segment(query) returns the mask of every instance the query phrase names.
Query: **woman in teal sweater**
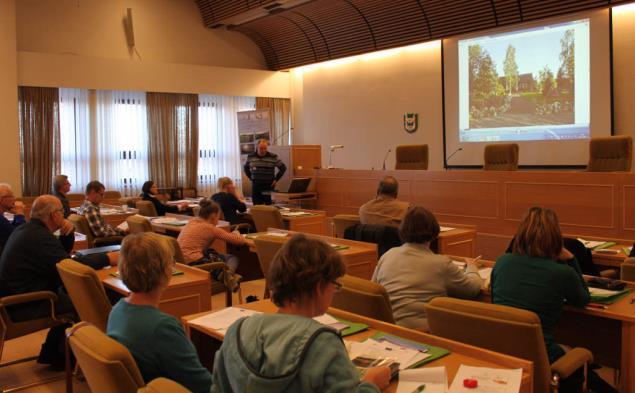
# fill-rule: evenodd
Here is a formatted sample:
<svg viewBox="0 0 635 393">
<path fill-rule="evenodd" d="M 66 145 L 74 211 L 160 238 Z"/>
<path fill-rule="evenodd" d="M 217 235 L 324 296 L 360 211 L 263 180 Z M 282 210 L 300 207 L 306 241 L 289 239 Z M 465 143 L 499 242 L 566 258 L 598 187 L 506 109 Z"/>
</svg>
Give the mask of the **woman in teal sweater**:
<svg viewBox="0 0 635 393">
<path fill-rule="evenodd" d="M 196 350 L 186 336 L 182 326 L 175 318 L 158 310 L 158 302 L 171 277 L 174 264 L 174 250 L 168 240 L 154 233 L 141 233 L 126 236 L 121 249 L 119 264 L 119 272 L 124 283 L 131 291 L 130 296 L 119 301 L 113 308 L 108 319 L 107 334 L 128 348 L 135 360 L 143 378 L 146 383 L 158 377 L 166 377 L 179 383 L 195 393 L 210 392 L 212 381 L 210 372 L 201 365 Z"/>
<path fill-rule="evenodd" d="M 517 230 L 511 254 L 503 254 L 497 260 L 491 276 L 492 302 L 498 304 L 529 310 L 537 314 L 540 318 L 545 342 L 550 362 L 553 362 L 565 354 L 563 348 L 554 341 L 554 335 L 557 324 L 561 316 L 564 303 L 579 307 L 585 306 L 590 301 L 590 295 L 575 257 L 563 247 L 563 242 L 556 214 L 551 210 L 532 206 L 524 216 Z"/>
<path fill-rule="evenodd" d="M 216 353 L 213 376 L 214 380 L 212 392 L 250 392 L 267 393 L 296 392 L 311 393 L 359 392 L 376 393 L 388 385 L 390 373 L 388 367 L 371 368 L 360 381 L 359 374 L 349 359 L 339 332 L 314 321 L 313 317 L 324 314 L 330 305 L 334 292 L 342 285 L 336 280 L 343 275 L 345 268 L 338 253 L 324 242 L 307 238 L 303 235 L 296 235 L 286 243 L 276 255 L 268 273 L 269 286 L 272 292 L 272 300 L 279 307 L 278 314 L 262 314 L 239 320 L 230 327 L 225 335 L 221 349 Z"/>
</svg>

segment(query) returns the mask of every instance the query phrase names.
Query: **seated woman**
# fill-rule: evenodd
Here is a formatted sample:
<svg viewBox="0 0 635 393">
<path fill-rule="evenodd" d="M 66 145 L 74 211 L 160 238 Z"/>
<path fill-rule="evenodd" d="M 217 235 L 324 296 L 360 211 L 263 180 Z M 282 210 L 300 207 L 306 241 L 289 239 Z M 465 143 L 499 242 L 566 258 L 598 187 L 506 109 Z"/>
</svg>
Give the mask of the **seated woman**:
<svg viewBox="0 0 635 393">
<path fill-rule="evenodd" d="M 223 259 L 232 273 L 235 273 L 239 263 L 238 258 L 230 254 L 220 254 L 209 248 L 215 239 L 220 239 L 228 243 L 236 245 L 241 245 L 245 244 L 245 240 L 237 231 L 233 232 L 229 232 L 215 226 L 219 223 L 220 207 L 216 203 L 208 199 L 204 199 L 199 202 L 200 208 L 197 217 L 189 221 L 182 229 L 177 239 L 187 264 L 198 264 L 212 262 L 218 258 Z M 237 289 L 237 283 L 230 283 L 231 289 Z"/>
<path fill-rule="evenodd" d="M 243 200 L 240 199 L 235 185 L 229 177 L 221 177 L 218 181 L 218 187 L 219 191 L 210 198 L 217 203 L 221 207 L 224 216 L 224 220 L 228 221 L 230 224 L 249 223 L 251 222 L 244 219 L 237 213 L 244 213 L 247 208 Z"/>
<path fill-rule="evenodd" d="M 158 188 L 156 184 L 152 181 L 146 181 L 142 187 L 142 192 L 141 196 L 143 200 L 152 202 L 154 206 L 158 216 L 164 216 L 168 212 L 173 213 L 177 213 L 187 208 L 187 203 L 183 203 L 175 206 L 165 204 L 159 200 L 156 196 L 158 192 Z"/>
<path fill-rule="evenodd" d="M 134 358 L 144 380 L 148 382 L 158 377 L 164 377 L 174 380 L 193 392 L 209 392 L 212 382 L 211 373 L 201 365 L 196 350 L 187 337 L 180 322 L 173 317 L 164 313 L 158 309 L 159 300 L 171 277 L 174 264 L 174 251 L 169 241 L 160 235 L 152 233 L 140 233 L 127 236 L 124 241 L 120 252 L 119 271 L 122 280 L 132 293 L 128 297 L 120 300 L 113 308 L 109 316 L 107 327 L 107 334 L 128 348 Z"/>
<path fill-rule="evenodd" d="M 274 257 L 267 278 L 273 301 L 279 308 L 277 314 L 260 314 L 239 320 L 227 330 L 222 346 L 215 356 L 212 392 L 337 392 L 377 392 L 388 385 L 390 376 L 388 367 L 371 368 L 360 381 L 358 372 L 349 359 L 346 349 L 338 332 L 315 321 L 311 318 L 324 314 L 331 303 L 334 293 L 342 285 L 336 280 L 345 274 L 345 267 L 338 253 L 325 243 L 299 234 L 289 240 Z"/>
<path fill-rule="evenodd" d="M 440 228 L 435 216 L 423 207 L 413 206 L 408 211 L 399 228 L 399 234 L 404 244 L 389 250 L 380 258 L 371 280 L 384 286 L 389 296 L 394 317 L 397 324 L 405 327 L 427 331 L 428 325 L 424 305 L 435 297 L 442 296 L 453 296 L 465 298 L 475 298 L 480 292 L 483 282 L 479 275 L 476 261 L 468 258 L 465 272 L 456 265 L 446 256 L 436 254 L 430 250 L 430 244 L 439 236 Z"/>
<path fill-rule="evenodd" d="M 492 302 L 531 311 L 537 314 L 541 321 L 543 334 L 550 363 L 564 355 L 564 350 L 554 340 L 554 334 L 561 315 L 564 302 L 573 306 L 582 307 L 590 301 L 589 292 L 581 274 L 580 268 L 574 256 L 564 246 L 557 216 L 552 210 L 533 206 L 524 216 L 516 232 L 512 252 L 503 255 L 498 258 L 491 276 Z M 581 376 L 577 373 L 566 381 L 561 381 L 561 391 L 578 391 Z"/>
</svg>

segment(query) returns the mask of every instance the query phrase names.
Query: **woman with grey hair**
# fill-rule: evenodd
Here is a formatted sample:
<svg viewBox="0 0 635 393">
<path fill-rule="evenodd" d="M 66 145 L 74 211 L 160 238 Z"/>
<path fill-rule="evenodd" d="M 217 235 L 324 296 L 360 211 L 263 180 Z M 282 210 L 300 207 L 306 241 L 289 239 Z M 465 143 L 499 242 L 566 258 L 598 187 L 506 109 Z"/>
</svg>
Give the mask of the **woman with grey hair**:
<svg viewBox="0 0 635 393">
<path fill-rule="evenodd" d="M 166 237 L 153 233 L 140 233 L 127 236 L 122 245 L 119 261 L 119 273 L 123 282 L 131 292 L 128 297 L 120 300 L 113 308 L 108 319 L 107 334 L 128 348 L 136 361 L 144 381 L 148 382 L 158 377 L 166 377 L 183 385 L 193 392 L 209 392 L 212 382 L 210 373 L 201 364 L 195 349 L 186 336 L 182 326 L 174 317 L 164 313 L 158 309 L 159 301 L 171 278 L 174 265 L 174 249 Z"/>
</svg>

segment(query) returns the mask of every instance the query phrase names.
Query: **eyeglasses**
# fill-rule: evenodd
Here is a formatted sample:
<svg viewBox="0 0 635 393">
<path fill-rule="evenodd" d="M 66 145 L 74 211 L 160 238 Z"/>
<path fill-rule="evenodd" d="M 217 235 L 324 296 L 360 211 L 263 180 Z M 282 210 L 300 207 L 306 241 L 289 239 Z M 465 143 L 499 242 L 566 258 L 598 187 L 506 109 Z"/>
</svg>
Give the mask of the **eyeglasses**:
<svg viewBox="0 0 635 393">
<path fill-rule="evenodd" d="M 331 282 L 334 286 L 335 287 L 335 291 L 337 292 L 341 290 L 343 286 L 343 284 L 335 280 L 332 280 Z"/>
</svg>

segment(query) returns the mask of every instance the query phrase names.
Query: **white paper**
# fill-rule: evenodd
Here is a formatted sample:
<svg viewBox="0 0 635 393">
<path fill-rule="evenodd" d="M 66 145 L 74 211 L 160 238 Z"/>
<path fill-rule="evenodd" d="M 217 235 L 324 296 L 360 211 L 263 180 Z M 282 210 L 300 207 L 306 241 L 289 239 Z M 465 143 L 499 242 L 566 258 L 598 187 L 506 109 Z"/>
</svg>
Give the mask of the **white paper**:
<svg viewBox="0 0 635 393">
<path fill-rule="evenodd" d="M 235 322 L 240 318 L 260 314 L 262 312 L 236 307 L 229 307 L 219 311 L 205 315 L 190 321 L 190 323 L 196 325 L 216 330 L 223 333 Z"/>
<path fill-rule="evenodd" d="M 396 393 L 414 393 L 420 386 L 425 385 L 425 389 L 421 391 L 428 393 L 445 393 L 447 390 L 447 379 L 445 367 L 428 367 L 424 368 L 412 369 L 400 371 L 398 385 Z"/>
<path fill-rule="evenodd" d="M 286 217 L 290 217 L 306 215 L 308 213 L 301 211 L 292 211 L 294 212 L 289 211 L 285 212 L 281 211 L 281 215 Z"/>
<path fill-rule="evenodd" d="M 452 261 L 453 265 L 454 264 L 458 267 L 464 269 L 466 266 L 466 262 L 459 261 L 453 260 Z"/>
<path fill-rule="evenodd" d="M 267 235 L 270 236 L 285 237 L 289 235 L 285 232 L 267 232 Z"/>
<path fill-rule="evenodd" d="M 581 238 L 577 238 L 577 240 L 583 243 L 586 248 L 592 249 L 596 247 L 605 243 L 605 241 L 598 241 L 586 240 Z"/>
<path fill-rule="evenodd" d="M 476 367 L 461 365 L 449 390 L 450 393 L 515 393 L 520 391 L 520 387 L 522 374 L 522 369 L 500 369 L 481 367 Z M 476 379 L 478 384 L 476 388 L 467 388 L 463 386 L 464 379 Z"/>
<path fill-rule="evenodd" d="M 440 232 L 445 232 L 450 231 L 456 229 L 452 227 L 450 227 L 440 226 Z"/>
<path fill-rule="evenodd" d="M 74 236 L 75 242 L 84 241 L 86 241 L 86 235 L 78 232 L 74 232 Z"/>
<path fill-rule="evenodd" d="M 605 289 L 589 287 L 589 291 L 591 295 L 596 296 L 608 297 L 616 295 L 620 293 L 620 291 L 614 291 Z"/>
<path fill-rule="evenodd" d="M 493 269 L 488 267 L 489 268 L 485 268 L 479 269 L 478 273 L 483 280 L 489 280 L 491 276 L 491 273 Z"/>
<path fill-rule="evenodd" d="M 338 320 L 328 314 L 322 314 L 324 315 L 314 317 L 313 319 L 318 322 L 325 325 L 331 325 L 339 322 Z"/>
<path fill-rule="evenodd" d="M 385 342 L 379 342 L 373 339 L 369 339 L 363 342 L 350 342 L 349 357 L 351 360 L 360 356 L 365 356 L 375 358 L 393 358 L 400 364 L 399 369 L 404 370 L 416 363 L 417 363 L 431 355 L 415 350 L 403 347 L 393 343 Z"/>
<path fill-rule="evenodd" d="M 123 222 L 119 224 L 116 228 L 122 231 L 127 232 L 129 229 L 127 221 L 123 221 Z"/>
</svg>

